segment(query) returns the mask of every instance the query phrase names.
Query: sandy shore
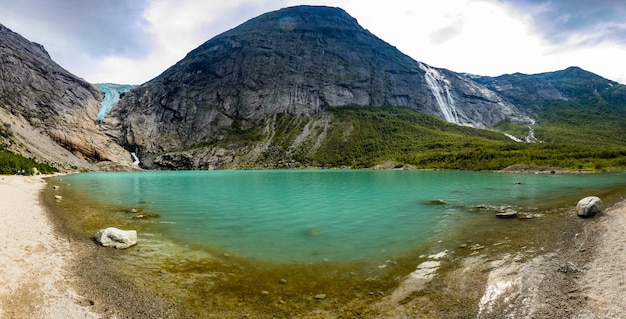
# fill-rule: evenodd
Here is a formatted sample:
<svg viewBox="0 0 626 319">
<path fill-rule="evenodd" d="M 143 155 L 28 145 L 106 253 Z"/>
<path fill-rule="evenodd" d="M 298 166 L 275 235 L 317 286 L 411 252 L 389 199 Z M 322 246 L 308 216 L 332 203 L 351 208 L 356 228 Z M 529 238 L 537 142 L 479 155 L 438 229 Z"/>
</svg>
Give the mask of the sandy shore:
<svg viewBox="0 0 626 319">
<path fill-rule="evenodd" d="M 479 312 L 466 318 L 568 318 L 579 319 L 602 318 L 621 318 L 626 316 L 626 240 L 626 200 L 622 200 L 594 218 L 583 220 L 583 227 L 564 235 L 564 241 L 555 249 L 520 263 L 515 255 L 482 266 L 489 275 L 484 287 L 483 297 L 479 300 Z M 131 301 L 126 309 L 113 303 L 111 298 L 119 292 L 86 292 L 92 296 L 86 298 L 78 294 L 88 278 L 80 278 L 73 265 L 82 264 L 91 269 L 93 265 L 79 256 L 89 256 L 76 250 L 77 243 L 55 230 L 44 207 L 40 204 L 40 192 L 48 184 L 40 177 L 0 176 L 0 232 L 3 236 L 0 253 L 0 318 L 66 318 L 135 317 L 137 302 Z M 405 318 L 408 306 L 394 302 L 381 318 Z M 129 294 L 136 295 L 131 289 L 123 289 Z M 103 302 L 107 304 L 108 310 L 102 307 Z M 169 317 L 159 315 L 143 317 Z M 467 264 L 473 260 L 468 257 Z M 89 287 L 97 285 L 92 282 Z"/>
<path fill-rule="evenodd" d="M 55 232 L 39 199 L 40 191 L 48 184 L 40 177 L 8 176 L 0 175 L 0 232 L 2 239 L 0 246 L 0 318 L 99 318 L 100 316 L 90 311 L 90 302 L 75 293 L 72 283 L 77 280 L 68 269 L 74 257 L 69 241 Z"/>
</svg>

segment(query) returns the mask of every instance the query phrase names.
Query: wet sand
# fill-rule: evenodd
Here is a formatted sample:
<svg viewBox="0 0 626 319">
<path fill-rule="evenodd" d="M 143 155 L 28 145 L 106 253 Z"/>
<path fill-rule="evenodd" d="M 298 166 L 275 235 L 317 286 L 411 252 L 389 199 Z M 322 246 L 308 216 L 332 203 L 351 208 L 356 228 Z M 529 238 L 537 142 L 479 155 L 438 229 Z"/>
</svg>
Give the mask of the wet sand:
<svg viewBox="0 0 626 319">
<path fill-rule="evenodd" d="M 366 282 L 354 284 L 364 286 L 347 294 L 348 299 L 337 299 L 325 289 L 332 288 L 313 282 L 305 284 L 320 287 L 317 294 L 303 294 L 301 299 L 276 298 L 277 292 L 291 287 L 297 280 L 290 277 L 282 283 L 277 276 L 268 286 L 238 296 L 238 292 L 223 290 L 238 286 L 234 279 L 241 269 L 252 266 L 239 261 L 220 262 L 220 271 L 202 275 L 214 286 L 206 286 L 204 313 L 216 318 L 244 317 L 301 318 L 474 318 L 617 318 L 626 316 L 626 243 L 622 239 L 626 234 L 626 202 L 623 197 L 601 215 L 583 220 L 568 212 L 564 218 L 574 221 L 558 234 L 559 241 L 551 247 L 514 246 L 494 258 L 485 251 L 503 249 L 509 244 L 501 240 L 479 246 L 470 245 L 440 257 L 428 256 L 424 258 L 428 265 L 441 265 L 431 272 L 389 272 L 396 284 L 381 290 L 371 290 Z M 187 317 L 182 310 L 197 301 L 188 301 L 167 288 L 168 283 L 198 289 L 195 277 L 180 283 L 175 266 L 159 265 L 160 270 L 148 277 L 155 280 L 144 285 L 131 282 L 114 269 L 116 263 L 107 263 L 133 253 L 98 247 L 88 238 L 75 238 L 53 226 L 62 222 L 49 215 L 40 202 L 39 192 L 47 185 L 41 177 L 0 176 L 0 233 L 5 234 L 0 258 L 0 318 L 164 318 Z M 152 265 L 134 265 L 141 271 L 153 272 Z M 195 267 L 193 260 L 182 261 L 171 259 L 187 267 Z M 325 271 L 323 266 L 314 271 Z"/>
</svg>

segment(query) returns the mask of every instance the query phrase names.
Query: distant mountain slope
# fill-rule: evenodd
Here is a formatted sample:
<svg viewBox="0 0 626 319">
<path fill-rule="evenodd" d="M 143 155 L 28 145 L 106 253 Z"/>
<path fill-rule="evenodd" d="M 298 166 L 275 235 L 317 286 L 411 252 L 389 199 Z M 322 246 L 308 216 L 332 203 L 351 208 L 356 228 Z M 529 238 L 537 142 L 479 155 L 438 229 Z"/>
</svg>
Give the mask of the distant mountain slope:
<svg viewBox="0 0 626 319">
<path fill-rule="evenodd" d="M 599 145 L 626 145 L 626 90 L 626 86 L 602 77 L 577 67 L 571 67 L 564 70 L 530 75 L 517 73 L 504 75 L 496 77 L 470 77 L 475 81 L 484 85 L 521 109 L 525 110 L 538 119 L 537 136 L 540 140 L 554 142 Z"/>
<path fill-rule="evenodd" d="M 502 75 L 497 77 L 476 76 L 470 77 L 475 81 L 485 86 L 519 107 L 536 112 L 541 110 L 549 103 L 555 101 L 572 101 L 586 104 L 597 105 L 605 104 L 618 101 L 611 95 L 620 90 L 620 84 L 606 79 L 577 67 L 570 67 L 561 71 L 527 75 L 519 73 Z M 618 103 L 625 103 L 624 99 Z"/>
<path fill-rule="evenodd" d="M 361 27 L 356 20 L 339 8 L 299 6 L 266 13 L 212 39 L 191 52 L 182 60 L 154 79 L 132 90 L 126 94 L 113 114 L 121 123 L 122 138 L 120 143 L 150 159 L 165 152 L 192 147 L 226 138 L 232 129 L 249 128 L 279 114 L 294 116 L 314 116 L 324 113 L 329 107 L 346 106 L 380 107 L 397 106 L 438 116 L 450 122 L 477 127 L 493 126 L 504 120 L 525 123 L 533 121 L 512 104 L 504 101 L 496 94 L 472 81 L 451 71 L 431 67 L 410 58 Z"/>
<path fill-rule="evenodd" d="M 96 129 L 95 122 L 101 92 L 94 86 L 66 71 L 53 61 L 42 46 L 29 41 L 0 24 L 0 123 L 5 136 L 0 140 L 0 144 L 12 151 L 28 157 L 33 157 L 55 166 L 70 169 L 96 169 L 92 164 L 96 162 L 108 161 L 127 166 L 131 156 L 122 148 Z"/>
</svg>

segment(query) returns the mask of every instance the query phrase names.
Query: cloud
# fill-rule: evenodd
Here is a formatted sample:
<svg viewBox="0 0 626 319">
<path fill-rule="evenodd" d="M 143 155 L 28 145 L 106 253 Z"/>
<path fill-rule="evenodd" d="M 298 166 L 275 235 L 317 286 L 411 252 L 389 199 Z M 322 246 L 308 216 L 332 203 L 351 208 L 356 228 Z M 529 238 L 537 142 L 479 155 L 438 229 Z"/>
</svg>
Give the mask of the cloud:
<svg viewBox="0 0 626 319">
<path fill-rule="evenodd" d="M 430 42 L 433 44 L 440 44 L 448 41 L 461 34 L 463 30 L 463 20 L 459 19 L 449 25 L 432 32 L 430 35 Z"/>
<path fill-rule="evenodd" d="M 86 54 L 94 56 L 120 55 L 138 57 L 148 52 L 151 48 L 151 40 L 144 30 L 145 24 L 142 14 L 145 1 L 141 0 L 134 1 L 114 0 L 103 1 L 99 0 L 83 0 L 79 1 L 65 0 L 50 1 L 46 0 L 12 1 L 4 0 L 2 4 L 0 18 L 3 22 L 25 31 L 23 35 L 33 40 L 46 42 L 49 51 L 63 51 L 74 48 Z"/>
<path fill-rule="evenodd" d="M 0 0 L 0 22 L 31 41 L 43 44 L 53 60 L 70 71 L 93 82 L 92 73 L 97 70 L 101 61 L 111 57 L 117 57 L 123 59 L 140 60 L 154 50 L 154 37 L 147 29 L 148 25 L 142 14 L 148 0 L 135 0 L 131 1 L 121 0 L 83 0 L 79 1 L 67 0 L 36 0 L 22 1 Z"/>
<path fill-rule="evenodd" d="M 145 22 L 143 29 L 152 41 L 152 50 L 140 58 L 129 56 L 112 55 L 95 62 L 95 67 L 90 77 L 100 79 L 110 79 L 114 82 L 135 83 L 142 83 L 157 76 L 167 68 L 180 60 L 189 52 L 215 36 L 237 26 L 245 21 L 272 9 L 267 8 L 267 1 L 253 0 L 237 0 L 222 2 L 199 0 L 152 0 L 144 7 L 142 18 Z"/>
<path fill-rule="evenodd" d="M 626 2 L 621 0 L 504 0 L 514 6 L 532 15 L 535 28 L 549 41 L 555 44 L 566 44 L 574 46 L 587 46 L 605 42 L 613 42 L 626 45 L 626 21 L 624 17 L 626 13 Z"/>
<path fill-rule="evenodd" d="M 552 71 L 576 65 L 623 83 L 626 78 L 613 64 L 626 54 L 626 38 L 625 5 L 619 0 L 474 0 L 419 1 L 407 0 L 243 0 L 221 1 L 191 0 L 0 0 L 0 22 L 30 40 L 43 44 L 54 60 L 70 71 L 92 82 L 142 83 L 156 76 L 181 59 L 189 52 L 211 38 L 263 13 L 294 5 L 325 5 L 342 8 L 358 20 L 363 27 L 416 60 L 455 71 L 489 75 L 518 72 L 529 73 Z"/>
</svg>

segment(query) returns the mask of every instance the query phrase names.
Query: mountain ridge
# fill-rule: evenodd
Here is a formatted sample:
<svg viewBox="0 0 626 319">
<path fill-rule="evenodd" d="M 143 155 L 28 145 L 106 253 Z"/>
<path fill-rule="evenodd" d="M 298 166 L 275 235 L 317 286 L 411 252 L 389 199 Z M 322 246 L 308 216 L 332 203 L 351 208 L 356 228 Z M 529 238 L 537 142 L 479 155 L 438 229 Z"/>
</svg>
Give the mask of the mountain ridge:
<svg viewBox="0 0 626 319">
<path fill-rule="evenodd" d="M 414 60 L 361 27 L 356 20 L 339 8 L 298 6 L 267 13 L 206 41 L 157 77 L 125 93 L 110 114 L 99 121 L 95 114 L 104 97 L 101 90 L 66 71 L 52 61 L 44 48 L 0 27 L 0 35 L 11 40 L 0 42 L 0 108 L 0 151 L 8 150 L 62 167 L 83 170 L 137 169 L 131 161 L 141 162 L 142 168 L 179 169 L 205 169 L 303 167 L 372 167 L 384 162 L 404 163 L 424 168 L 464 168 L 497 169 L 513 164 L 546 165 L 583 168 L 626 167 L 622 148 L 626 143 L 626 133 L 620 133 L 626 125 L 626 87 L 576 67 L 533 75 L 517 73 L 492 77 L 461 74 Z M 525 145 L 511 139 L 547 142 Z M 571 161 L 568 156 L 586 160 Z"/>
<path fill-rule="evenodd" d="M 187 148 L 224 138 L 230 128 L 236 126 L 247 128 L 258 124 L 275 115 L 284 113 L 294 116 L 315 116 L 324 112 L 330 107 L 347 106 L 381 107 L 398 106 L 436 115 L 459 124 L 480 127 L 492 126 L 504 120 L 526 123 L 533 122 L 528 116 L 489 90 L 449 70 L 435 68 L 414 60 L 361 27 L 356 20 L 339 8 L 323 7 L 297 6 L 266 13 L 207 41 L 160 75 L 126 94 L 113 114 L 120 123 L 121 138 L 118 143 L 150 159 L 178 148 Z"/>
</svg>

